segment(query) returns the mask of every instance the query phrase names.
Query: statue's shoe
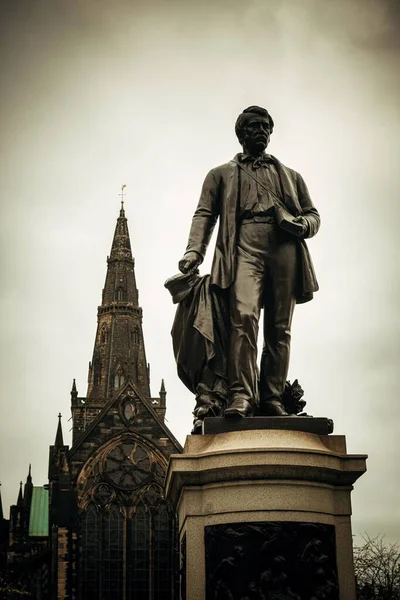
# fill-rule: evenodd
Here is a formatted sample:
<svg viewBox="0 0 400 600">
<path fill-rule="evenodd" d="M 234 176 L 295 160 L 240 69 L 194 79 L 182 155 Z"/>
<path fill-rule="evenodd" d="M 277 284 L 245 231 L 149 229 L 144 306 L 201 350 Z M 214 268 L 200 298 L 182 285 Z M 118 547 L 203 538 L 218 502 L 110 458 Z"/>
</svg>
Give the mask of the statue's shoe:
<svg viewBox="0 0 400 600">
<path fill-rule="evenodd" d="M 227 417 L 247 417 L 252 416 L 254 411 L 251 403 L 245 399 L 239 398 L 235 398 L 231 403 L 225 411 L 224 416 Z"/>
<path fill-rule="evenodd" d="M 285 409 L 284 405 L 280 401 L 276 400 L 272 400 L 264 403 L 260 406 L 260 411 L 263 416 L 288 416 L 289 414 Z"/>
<path fill-rule="evenodd" d="M 194 423 L 193 424 L 193 428 L 191 432 L 192 435 L 198 435 L 202 434 L 203 420 L 204 419 L 195 419 Z"/>
</svg>

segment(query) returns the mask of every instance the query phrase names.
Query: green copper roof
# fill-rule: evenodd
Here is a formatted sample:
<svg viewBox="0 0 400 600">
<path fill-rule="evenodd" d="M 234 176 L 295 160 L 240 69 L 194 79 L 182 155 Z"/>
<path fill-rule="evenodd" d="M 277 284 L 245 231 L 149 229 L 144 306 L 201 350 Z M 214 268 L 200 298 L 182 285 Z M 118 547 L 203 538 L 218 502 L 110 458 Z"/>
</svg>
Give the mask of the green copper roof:
<svg viewBox="0 0 400 600">
<path fill-rule="evenodd" d="M 33 489 L 31 506 L 30 510 L 29 531 L 29 537 L 43 537 L 48 536 L 49 503 L 49 492 L 46 488 L 33 486 Z"/>
</svg>

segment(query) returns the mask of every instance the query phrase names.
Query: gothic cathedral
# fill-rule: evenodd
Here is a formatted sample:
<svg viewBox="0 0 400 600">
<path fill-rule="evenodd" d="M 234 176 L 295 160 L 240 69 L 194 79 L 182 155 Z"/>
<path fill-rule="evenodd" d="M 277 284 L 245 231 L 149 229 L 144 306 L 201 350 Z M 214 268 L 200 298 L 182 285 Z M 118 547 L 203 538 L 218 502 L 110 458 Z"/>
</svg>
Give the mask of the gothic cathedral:
<svg viewBox="0 0 400 600">
<path fill-rule="evenodd" d="M 172 600 L 178 596 L 176 586 L 177 568 L 176 516 L 162 493 L 169 455 L 182 452 L 182 448 L 165 424 L 166 393 L 163 381 L 158 397 L 151 397 L 149 372 L 142 330 L 142 309 L 139 304 L 127 220 L 122 205 L 116 226 L 110 255 L 107 259 L 107 270 L 101 305 L 98 309 L 98 322 L 92 360 L 89 364 L 87 396 L 79 396 L 74 380 L 71 393 L 72 431 L 72 447 L 64 444 L 60 416 L 54 445 L 49 448 L 49 485 L 37 489 L 48 498 L 48 535 L 41 538 L 47 548 L 48 584 L 36 584 L 42 591 L 29 597 L 65 600 Z M 20 505 L 25 507 L 25 548 L 32 548 L 33 520 L 39 517 L 21 496 Z M 17 557 L 9 546 L 8 561 L 19 563 L 24 560 L 24 552 Z M 10 521 L 10 539 L 15 538 L 15 527 Z"/>
</svg>

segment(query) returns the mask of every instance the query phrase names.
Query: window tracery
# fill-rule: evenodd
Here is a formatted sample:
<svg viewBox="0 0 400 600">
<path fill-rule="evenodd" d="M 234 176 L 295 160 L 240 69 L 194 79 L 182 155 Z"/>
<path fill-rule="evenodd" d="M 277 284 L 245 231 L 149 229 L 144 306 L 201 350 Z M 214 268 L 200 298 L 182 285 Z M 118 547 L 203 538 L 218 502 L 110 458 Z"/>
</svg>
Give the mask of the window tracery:
<svg viewBox="0 0 400 600">
<path fill-rule="evenodd" d="M 175 514 L 163 497 L 163 482 L 166 470 L 166 459 L 160 452 L 134 433 L 119 436 L 99 450 L 83 469 L 78 479 L 78 495 L 81 508 L 81 527 L 82 545 L 81 564 L 82 598 L 90 600 L 173 600 L 173 574 L 175 522 Z"/>
</svg>

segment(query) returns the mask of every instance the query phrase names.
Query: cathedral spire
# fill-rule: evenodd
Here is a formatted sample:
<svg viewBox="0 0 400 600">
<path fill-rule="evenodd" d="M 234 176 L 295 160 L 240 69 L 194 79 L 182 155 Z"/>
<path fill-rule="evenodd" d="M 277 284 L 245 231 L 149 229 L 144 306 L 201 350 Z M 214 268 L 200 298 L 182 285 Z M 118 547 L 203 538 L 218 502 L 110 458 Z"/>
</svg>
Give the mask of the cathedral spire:
<svg viewBox="0 0 400 600">
<path fill-rule="evenodd" d="M 23 485 L 22 481 L 20 481 L 19 494 L 18 492 L 17 506 L 22 506 L 24 505 L 23 498 L 22 485 Z"/>
<path fill-rule="evenodd" d="M 61 420 L 62 416 L 60 412 L 57 419 L 59 419 L 57 429 L 56 435 L 55 442 L 54 446 L 57 448 L 64 446 L 63 440 L 63 436 Z"/>
<path fill-rule="evenodd" d="M 102 297 L 102 304 L 98 308 L 98 324 L 92 360 L 89 366 L 87 397 L 100 399 L 104 401 L 110 397 L 129 379 L 138 385 L 144 394 L 150 398 L 150 386 L 142 332 L 142 310 L 139 306 L 138 291 L 136 286 L 135 263 L 132 254 L 127 219 L 125 215 L 123 196 L 123 185 L 121 206 L 115 229 L 110 255 L 107 259 L 107 272 Z"/>
<path fill-rule="evenodd" d="M 29 464 L 29 469 L 28 473 L 24 487 L 24 505 L 28 507 L 30 507 L 33 491 L 33 487 L 31 471 L 31 464 Z"/>
</svg>

